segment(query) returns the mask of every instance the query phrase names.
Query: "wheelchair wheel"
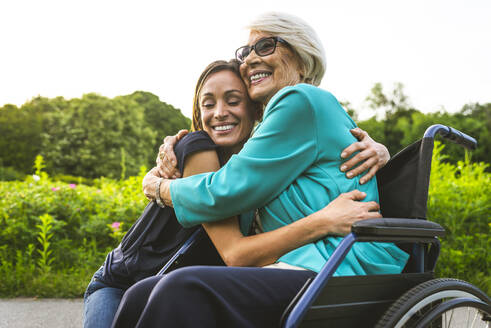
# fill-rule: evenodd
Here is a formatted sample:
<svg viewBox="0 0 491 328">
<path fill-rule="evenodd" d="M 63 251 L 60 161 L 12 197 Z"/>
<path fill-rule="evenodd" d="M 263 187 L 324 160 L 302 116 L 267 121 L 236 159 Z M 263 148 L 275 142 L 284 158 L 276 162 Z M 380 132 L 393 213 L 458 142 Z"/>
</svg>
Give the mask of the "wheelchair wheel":
<svg viewBox="0 0 491 328">
<path fill-rule="evenodd" d="M 420 284 L 407 292 L 398 299 L 386 312 L 374 328 L 382 328 L 393 327 L 398 328 L 431 327 L 488 327 L 491 320 L 491 301 L 488 296 L 479 289 L 471 284 L 457 279 L 442 278 L 428 281 Z"/>
</svg>

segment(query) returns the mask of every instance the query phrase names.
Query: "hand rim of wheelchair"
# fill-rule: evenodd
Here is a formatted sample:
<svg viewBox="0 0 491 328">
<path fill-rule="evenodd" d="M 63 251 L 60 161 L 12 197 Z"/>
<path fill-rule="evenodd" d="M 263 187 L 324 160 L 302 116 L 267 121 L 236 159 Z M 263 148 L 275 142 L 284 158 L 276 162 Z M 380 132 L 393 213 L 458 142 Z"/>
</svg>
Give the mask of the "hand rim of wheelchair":
<svg viewBox="0 0 491 328">
<path fill-rule="evenodd" d="M 395 327 L 393 328 L 411 327 L 426 322 L 431 322 L 444 313 L 443 310 L 450 306 L 444 304 L 457 299 L 461 299 L 476 301 L 475 306 L 469 306 L 477 309 L 480 305 L 477 303 L 487 306 L 487 311 L 479 307 L 478 312 L 484 311 L 488 316 L 491 315 L 491 301 L 487 295 L 475 286 L 467 282 L 461 280 L 449 278 L 438 278 L 420 284 L 408 291 L 392 304 L 379 321 L 374 328 Z M 410 326 L 405 326 L 411 319 L 417 322 L 412 322 Z M 435 302 L 439 303 L 425 310 L 430 305 Z M 458 302 L 453 306 L 458 307 Z M 440 304 L 443 307 L 439 308 Z"/>
</svg>

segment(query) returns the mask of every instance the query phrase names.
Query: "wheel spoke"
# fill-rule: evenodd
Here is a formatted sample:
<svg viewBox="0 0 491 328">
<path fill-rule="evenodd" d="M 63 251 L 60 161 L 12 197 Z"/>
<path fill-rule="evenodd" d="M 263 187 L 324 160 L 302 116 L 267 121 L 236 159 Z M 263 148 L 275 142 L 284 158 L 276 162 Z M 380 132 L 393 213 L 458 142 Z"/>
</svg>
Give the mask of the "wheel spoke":
<svg viewBox="0 0 491 328">
<path fill-rule="evenodd" d="M 448 327 L 451 327 L 451 325 L 453 318 L 454 310 L 451 311 L 450 319 L 448 325 Z"/>
<path fill-rule="evenodd" d="M 475 311 L 475 313 L 472 323 L 471 327 L 474 327 L 474 323 L 476 322 L 477 317 L 479 313 L 478 311 Z"/>
</svg>

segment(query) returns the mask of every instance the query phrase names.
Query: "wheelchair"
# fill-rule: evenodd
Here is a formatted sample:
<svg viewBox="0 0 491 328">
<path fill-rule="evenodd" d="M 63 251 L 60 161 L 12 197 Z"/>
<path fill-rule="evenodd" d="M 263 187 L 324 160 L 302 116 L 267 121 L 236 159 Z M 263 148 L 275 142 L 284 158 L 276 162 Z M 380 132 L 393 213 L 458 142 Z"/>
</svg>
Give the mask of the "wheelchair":
<svg viewBox="0 0 491 328">
<path fill-rule="evenodd" d="M 469 149 L 476 149 L 477 143 L 475 139 L 453 128 L 438 124 L 427 129 L 422 139 L 405 148 L 393 157 L 377 174 L 381 211 L 384 218 L 360 221 L 353 225 L 352 232 L 345 237 L 317 275 L 307 281 L 285 310 L 279 323 L 279 327 L 373 327 L 377 328 L 392 327 L 400 328 L 441 327 L 489 327 L 491 320 L 491 299 L 482 291 L 468 282 L 449 278 L 434 278 L 434 272 L 440 249 L 439 237 L 444 236 L 446 230 L 438 224 L 426 220 L 427 203 L 432 154 L 435 136 L 439 135 Z M 332 277 L 334 273 L 355 242 L 393 242 L 410 254 L 410 259 L 401 274 Z M 157 275 L 167 273 L 177 268 L 190 265 L 224 265 L 203 229 L 199 227 L 164 266 Z"/>
</svg>

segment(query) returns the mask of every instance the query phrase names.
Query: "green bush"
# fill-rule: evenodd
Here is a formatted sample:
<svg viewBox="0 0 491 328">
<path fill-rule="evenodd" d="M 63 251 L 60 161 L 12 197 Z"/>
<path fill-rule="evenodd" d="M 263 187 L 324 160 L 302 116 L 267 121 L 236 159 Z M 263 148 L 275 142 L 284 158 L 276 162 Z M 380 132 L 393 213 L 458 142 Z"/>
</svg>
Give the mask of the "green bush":
<svg viewBox="0 0 491 328">
<path fill-rule="evenodd" d="M 0 277 L 0 296 L 81 296 L 92 273 L 102 264 L 107 252 L 118 244 L 121 234 L 117 234 L 112 227 L 115 222 L 121 223 L 115 226 L 127 228 L 138 218 L 147 202 L 141 191 L 141 181 L 145 172 L 143 167 L 141 175 L 119 181 L 102 178 L 93 181 L 93 186 L 66 183 L 52 180 L 43 172 L 39 175 L 27 177 L 24 181 L 0 182 Z"/>
<path fill-rule="evenodd" d="M 0 181 L 0 277 L 0 297 L 29 296 L 52 297 L 81 297 L 92 274 L 103 262 L 108 251 L 116 246 L 124 233 L 140 215 L 147 202 L 141 191 L 141 182 L 145 169 L 141 170 L 140 175 L 122 180 L 99 179 L 90 181 L 91 186 L 75 183 L 66 183 L 52 179 L 43 172 L 42 158 L 37 157 L 35 167 L 36 175 L 27 177 L 24 181 Z M 436 269 L 439 276 L 460 278 L 471 282 L 491 295 L 491 273 L 489 268 L 491 243 L 490 231 L 491 187 L 491 174 L 486 172 L 486 164 L 463 161 L 455 165 L 442 162 L 441 147 L 437 142 L 434 153 L 428 207 L 428 219 L 441 223 L 446 228 L 447 234 L 442 240 L 442 252 Z"/>
<path fill-rule="evenodd" d="M 444 147 L 437 142 L 433 153 L 432 170 L 429 193 L 428 210 L 428 219 L 440 223 L 446 230 L 446 235 L 441 241 L 442 246 L 440 258 L 437 267 L 437 275 L 443 277 L 453 277 L 469 281 L 478 286 L 486 292 L 491 295 L 491 272 L 490 268 L 491 258 L 491 214 L 491 174 L 485 171 L 488 165 L 484 163 L 471 163 L 467 155 L 465 161 L 460 161 L 455 165 L 443 162 L 441 152 Z"/>
<path fill-rule="evenodd" d="M 24 179 L 25 175 L 14 168 L 12 167 L 6 167 L 0 166 L 0 181 L 9 181 L 20 180 Z"/>
</svg>

